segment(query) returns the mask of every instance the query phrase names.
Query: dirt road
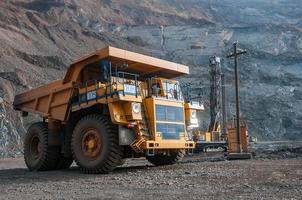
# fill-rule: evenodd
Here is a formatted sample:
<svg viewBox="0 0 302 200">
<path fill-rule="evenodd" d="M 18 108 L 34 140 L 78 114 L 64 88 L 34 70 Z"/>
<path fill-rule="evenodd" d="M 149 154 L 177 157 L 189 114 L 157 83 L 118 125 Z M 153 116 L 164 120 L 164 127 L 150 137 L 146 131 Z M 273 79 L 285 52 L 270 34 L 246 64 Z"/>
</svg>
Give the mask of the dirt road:
<svg viewBox="0 0 302 200">
<path fill-rule="evenodd" d="M 120 167 L 110 174 L 100 175 L 91 175 L 81 174 L 76 167 L 63 171 L 41 172 L 29 172 L 25 167 L 22 158 L 8 159 L 0 159 L 0 199 L 114 199 L 301 199 L 302 195 L 302 157 L 279 159 L 266 159 L 227 161 L 223 159 L 222 155 L 216 153 L 215 156 L 207 157 L 210 155 L 196 155 L 185 159 L 182 163 L 172 166 L 154 167 L 143 159 L 136 162 L 132 160 L 126 162 L 125 166 Z"/>
</svg>

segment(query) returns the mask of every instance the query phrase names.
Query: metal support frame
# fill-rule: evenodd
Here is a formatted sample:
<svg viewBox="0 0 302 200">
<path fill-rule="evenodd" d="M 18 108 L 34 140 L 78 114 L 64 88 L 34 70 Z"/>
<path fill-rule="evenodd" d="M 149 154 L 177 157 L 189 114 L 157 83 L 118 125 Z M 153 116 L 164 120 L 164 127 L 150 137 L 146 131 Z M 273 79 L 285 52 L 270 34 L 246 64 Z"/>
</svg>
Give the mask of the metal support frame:
<svg viewBox="0 0 302 200">
<path fill-rule="evenodd" d="M 217 126 L 219 121 L 220 121 L 221 114 L 220 109 L 221 111 L 221 98 L 220 100 L 221 94 L 221 73 L 220 58 L 215 56 L 211 57 L 210 57 L 209 61 L 210 71 L 210 123 L 208 129 L 209 133 L 216 129 L 216 125 Z"/>
<path fill-rule="evenodd" d="M 225 84 L 225 78 L 224 74 L 221 74 L 221 104 L 222 118 L 222 122 L 221 126 L 222 125 L 221 129 L 222 131 L 221 130 L 222 137 L 225 141 L 227 136 L 226 123 L 227 120 L 226 115 L 226 101 Z"/>
</svg>

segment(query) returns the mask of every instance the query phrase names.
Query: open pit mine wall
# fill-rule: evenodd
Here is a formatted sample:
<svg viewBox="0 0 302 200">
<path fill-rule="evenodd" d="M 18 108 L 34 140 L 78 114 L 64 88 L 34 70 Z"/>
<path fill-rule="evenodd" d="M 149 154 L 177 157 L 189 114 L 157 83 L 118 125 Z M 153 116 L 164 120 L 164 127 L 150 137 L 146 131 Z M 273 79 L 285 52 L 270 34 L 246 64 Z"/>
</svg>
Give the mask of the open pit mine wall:
<svg viewBox="0 0 302 200">
<path fill-rule="evenodd" d="M 208 70 L 208 58 L 214 54 L 223 58 L 223 70 L 226 75 L 229 117 L 234 114 L 233 73 L 232 63 L 224 58 L 233 43 L 237 39 L 241 48 L 247 49 L 248 53 L 239 60 L 241 85 L 241 108 L 243 115 L 247 120 L 250 134 L 256 136 L 260 139 L 274 140 L 279 139 L 301 139 L 302 109 L 301 103 L 302 99 L 302 24 L 301 20 L 302 6 L 300 0 L 292 0 L 288 1 L 278 0 L 272 2 L 264 0 L 247 1 L 243 0 L 236 1 L 178 0 L 161 1 L 157 0 L 147 1 L 127 0 L 123 1 L 111 0 L 93 0 L 89 1 L 69 0 L 37 0 L 25 1 L 17 0 L 15 1 L 0 1 L 0 97 L 4 100 L 0 102 L 0 156 L 11 156 L 22 152 L 22 139 L 30 123 L 41 119 L 35 116 L 22 119 L 19 113 L 12 110 L 12 102 L 15 94 L 50 82 L 63 77 L 67 67 L 71 62 L 85 54 L 89 53 L 108 44 L 114 46 L 185 64 L 190 66 L 191 75 L 180 79 L 183 82 L 192 82 L 196 89 L 202 85 L 207 88 L 209 83 Z M 208 118 L 207 114 L 200 116 L 202 126 L 206 127 Z"/>
</svg>

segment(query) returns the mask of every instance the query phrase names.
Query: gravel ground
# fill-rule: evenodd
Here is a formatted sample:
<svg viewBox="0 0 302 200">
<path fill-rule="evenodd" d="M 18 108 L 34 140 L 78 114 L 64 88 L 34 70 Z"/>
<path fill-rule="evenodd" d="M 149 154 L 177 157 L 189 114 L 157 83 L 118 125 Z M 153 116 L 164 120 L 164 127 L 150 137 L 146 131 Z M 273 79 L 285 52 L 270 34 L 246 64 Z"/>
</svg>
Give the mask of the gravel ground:
<svg viewBox="0 0 302 200">
<path fill-rule="evenodd" d="M 302 154 L 298 152 L 297 156 L 276 156 L 271 159 L 263 156 L 250 160 L 242 160 L 228 161 L 223 158 L 223 153 L 205 153 L 187 157 L 180 163 L 172 166 L 154 167 L 144 159 L 128 160 L 124 166 L 120 167 L 110 174 L 100 175 L 91 175 L 81 174 L 75 166 L 68 170 L 62 171 L 40 172 L 30 172 L 26 169 L 22 158 L 0 159 L 0 199 L 301 199 L 302 193 Z M 274 155 L 279 155 L 279 151 Z"/>
</svg>

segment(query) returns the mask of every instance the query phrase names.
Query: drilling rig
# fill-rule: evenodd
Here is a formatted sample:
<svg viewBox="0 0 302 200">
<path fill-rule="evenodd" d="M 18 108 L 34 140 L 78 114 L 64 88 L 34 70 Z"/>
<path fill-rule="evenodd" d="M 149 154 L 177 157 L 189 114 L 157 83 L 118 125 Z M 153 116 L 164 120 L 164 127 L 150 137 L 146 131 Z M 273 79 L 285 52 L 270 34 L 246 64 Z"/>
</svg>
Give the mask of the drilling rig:
<svg viewBox="0 0 302 200">
<path fill-rule="evenodd" d="M 209 101 L 210 119 L 208 127 L 206 133 L 201 133 L 201 137 L 198 138 L 197 143 L 197 151 L 206 151 L 210 148 L 221 148 L 226 151 L 227 149 L 227 145 L 226 138 L 227 140 L 226 122 L 225 99 L 225 91 L 224 76 L 221 70 L 221 61 L 220 57 L 212 56 L 209 60 L 210 89 L 209 96 Z"/>
</svg>

